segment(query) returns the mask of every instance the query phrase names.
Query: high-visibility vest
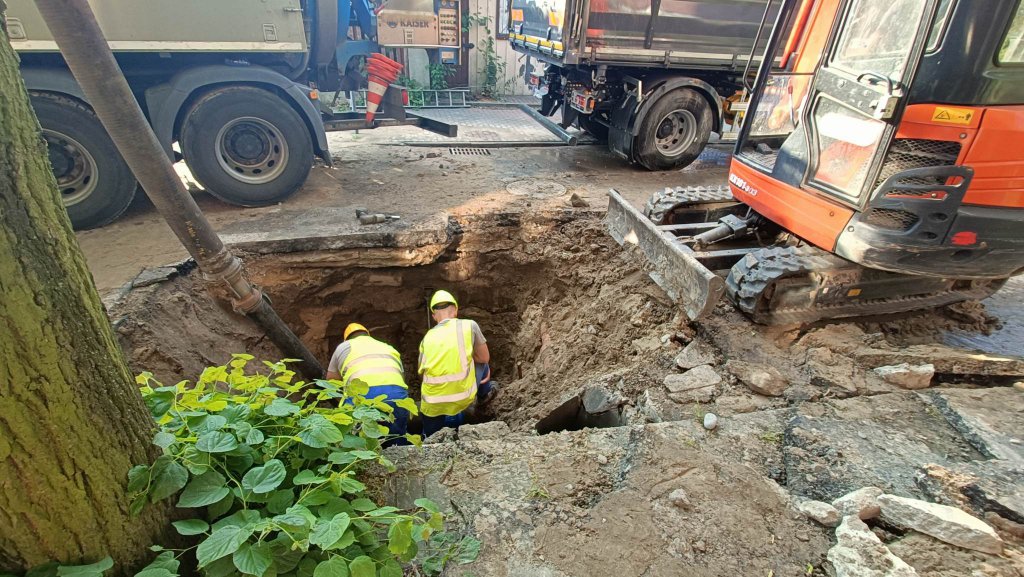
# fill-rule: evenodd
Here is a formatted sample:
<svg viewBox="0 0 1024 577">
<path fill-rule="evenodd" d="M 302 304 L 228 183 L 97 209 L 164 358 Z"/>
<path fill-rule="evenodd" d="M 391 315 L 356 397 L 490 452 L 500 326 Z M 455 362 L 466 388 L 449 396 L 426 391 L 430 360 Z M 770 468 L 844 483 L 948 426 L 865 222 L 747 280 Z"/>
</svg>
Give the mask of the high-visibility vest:
<svg viewBox="0 0 1024 577">
<path fill-rule="evenodd" d="M 350 340 L 351 350 L 339 369 L 341 381 L 346 385 L 353 381 L 362 382 L 371 388 L 367 398 L 374 398 L 372 388 L 383 385 L 396 385 L 406 390 L 407 386 L 404 381 L 400 354 L 392 347 L 367 335 L 363 335 Z"/>
<path fill-rule="evenodd" d="M 420 359 L 419 372 L 422 376 L 421 405 L 421 413 L 429 417 L 459 414 L 473 403 L 476 397 L 477 389 L 472 341 L 472 326 L 470 322 L 460 319 L 448 319 L 429 330 L 420 345 Z"/>
</svg>

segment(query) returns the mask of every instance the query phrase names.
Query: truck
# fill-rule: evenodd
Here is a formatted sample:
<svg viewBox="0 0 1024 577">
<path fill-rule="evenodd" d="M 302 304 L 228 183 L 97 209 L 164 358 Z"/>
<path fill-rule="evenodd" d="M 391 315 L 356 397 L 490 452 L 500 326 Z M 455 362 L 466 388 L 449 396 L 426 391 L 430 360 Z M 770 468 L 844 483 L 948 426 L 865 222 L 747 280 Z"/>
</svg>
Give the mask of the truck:
<svg viewBox="0 0 1024 577">
<path fill-rule="evenodd" d="M 714 133 L 722 134 L 725 128 L 736 124 L 736 115 L 742 113 L 742 98 L 757 63 L 755 45 L 763 45 L 779 7 L 768 0 L 707 0 L 687 2 L 663 2 L 659 0 L 511 0 L 508 16 L 509 40 L 515 50 L 538 60 L 539 66 L 527 66 L 526 81 L 541 99 L 541 113 L 549 117 L 561 109 L 563 129 L 574 125 L 603 142 L 619 157 L 654 171 L 686 167 L 698 157 Z"/>
<path fill-rule="evenodd" d="M 388 46 L 429 48 L 436 61 L 453 63 L 460 57 L 462 0 L 393 0 L 375 8 L 368 0 L 175 0 L 91 0 L 90 4 L 119 65 L 166 153 L 174 160 L 184 160 L 196 180 L 213 196 L 239 206 L 260 206 L 280 202 L 304 184 L 316 156 L 331 164 L 326 132 L 410 123 L 454 137 L 457 128 L 404 111 L 406 95 L 400 86 L 389 87 L 375 119 L 369 124 L 355 112 L 336 114 L 320 101 L 321 92 L 354 91 L 366 83 L 361 70 L 366 56 Z M 39 121 L 61 196 L 75 229 L 91 228 L 112 222 L 128 208 L 139 185 L 118 152 L 64 62 L 57 45 L 31 0 L 9 0 L 6 18 L 8 37 L 20 57 L 21 73 Z"/>
</svg>

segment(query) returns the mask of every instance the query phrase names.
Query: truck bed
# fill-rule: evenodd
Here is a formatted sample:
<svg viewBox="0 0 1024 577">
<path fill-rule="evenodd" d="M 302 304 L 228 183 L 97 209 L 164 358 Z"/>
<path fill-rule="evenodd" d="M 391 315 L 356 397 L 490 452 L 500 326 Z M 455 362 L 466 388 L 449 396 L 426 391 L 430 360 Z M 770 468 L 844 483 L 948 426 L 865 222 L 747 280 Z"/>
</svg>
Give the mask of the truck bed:
<svg viewBox="0 0 1024 577">
<path fill-rule="evenodd" d="M 265 0 L 261 2 L 250 0 L 91 0 L 90 4 L 111 47 L 114 51 L 150 52 L 305 52 L 306 40 L 299 0 Z M 7 0 L 7 22 L 12 46 L 19 52 L 56 52 L 57 46 L 32 0 Z"/>
<path fill-rule="evenodd" d="M 567 65 L 584 64 L 633 65 L 641 67 L 735 69 L 745 66 L 767 5 L 767 0 L 626 0 L 622 1 L 594 0 L 512 0 L 510 12 L 510 40 L 517 51 L 530 53 L 548 62 Z M 774 20 L 776 5 L 769 15 L 769 27 Z"/>
</svg>

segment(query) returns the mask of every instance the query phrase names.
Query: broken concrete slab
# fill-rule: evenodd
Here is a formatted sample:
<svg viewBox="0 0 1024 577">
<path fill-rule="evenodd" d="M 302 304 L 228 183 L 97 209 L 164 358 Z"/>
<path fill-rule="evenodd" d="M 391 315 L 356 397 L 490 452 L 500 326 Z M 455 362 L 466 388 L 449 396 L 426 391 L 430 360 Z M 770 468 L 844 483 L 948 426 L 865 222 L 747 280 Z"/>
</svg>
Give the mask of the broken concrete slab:
<svg viewBox="0 0 1024 577">
<path fill-rule="evenodd" d="M 725 369 L 755 393 L 772 397 L 781 396 L 785 391 L 789 383 L 776 369 L 771 366 L 735 360 L 729 360 L 725 365 Z"/>
<path fill-rule="evenodd" d="M 854 348 L 850 353 L 860 365 L 868 368 L 905 363 L 913 365 L 934 364 L 936 374 L 951 375 L 1024 376 L 1024 358 L 973 352 L 946 346 L 930 344 L 931 345 L 914 345 L 895 349 L 871 347 Z"/>
<path fill-rule="evenodd" d="M 838 526 L 841 520 L 840 512 L 830 504 L 824 502 L 812 500 L 802 500 L 797 503 L 797 509 L 809 518 L 826 527 L 834 527 Z"/>
<path fill-rule="evenodd" d="M 906 392 L 803 404 L 796 409 L 796 414 L 786 425 L 784 451 L 787 487 L 794 493 L 829 502 L 861 487 L 876 486 L 889 493 L 921 497 L 922 492 L 916 481 L 920 468 L 931 463 L 950 465 L 984 458 L 930 404 L 923 401 L 918 393 Z"/>
<path fill-rule="evenodd" d="M 722 382 L 722 378 L 709 365 L 700 365 L 682 374 L 671 374 L 665 377 L 663 382 L 672 400 L 678 403 L 683 404 L 696 402 L 707 403 L 711 401 L 717 393 L 717 386 Z"/>
<path fill-rule="evenodd" d="M 1003 547 L 1003 541 L 991 526 L 977 518 L 970 515 L 959 508 L 886 494 L 878 497 L 881 508 L 881 519 L 898 527 L 912 529 L 953 545 L 993 554 L 1001 554 Z"/>
<path fill-rule="evenodd" d="M 984 389 L 950 389 L 926 393 L 923 398 L 932 403 L 956 430 L 981 453 L 990 459 L 1003 459 L 1024 465 L 1024 446 L 1021 441 L 1024 436 L 1024 410 L 1020 393 L 1008 387 Z"/>
<path fill-rule="evenodd" d="M 923 467 L 918 484 L 929 499 L 937 502 L 970 508 L 975 516 L 981 517 L 988 513 L 994 513 L 1015 523 L 1024 524 L 1024 466 L 1010 461 L 988 460 L 945 466 L 930 464 Z"/>
<path fill-rule="evenodd" d="M 873 369 L 874 374 L 888 382 L 909 390 L 925 389 L 930 386 L 935 373 L 935 368 L 933 364 L 912 365 L 908 363 L 901 363 L 897 365 L 888 365 Z"/>
<path fill-rule="evenodd" d="M 873 519 L 879 516 L 881 511 L 878 498 L 883 492 L 879 487 L 863 487 L 846 494 L 832 502 L 832 506 L 836 508 L 842 516 L 856 516 L 862 520 L 868 520 Z"/>
<path fill-rule="evenodd" d="M 389 449 L 385 452 L 398 466 L 397 473 L 380 472 L 386 501 L 400 507 L 412 506 L 412 500 L 425 495 L 451 511 L 452 530 L 467 531 L 488 544 L 474 563 L 458 567 L 461 572 L 492 576 L 620 577 L 626 575 L 700 575 L 704 577 L 733 577 L 737 575 L 803 575 L 808 563 L 820 564 L 828 547 L 828 531 L 792 511 L 787 497 L 754 468 L 722 454 L 717 444 L 701 444 L 704 434 L 696 423 L 666 423 L 563 433 L 539 436 L 514 435 L 509 438 Z M 677 490 L 683 490 L 690 507 L 680 508 Z M 734 437 L 721 442 L 740 444 Z"/>
<path fill-rule="evenodd" d="M 677 367 L 684 370 L 689 370 L 702 365 L 713 365 L 715 362 L 715 356 L 711 346 L 703 341 L 696 338 L 688 344 L 680 353 L 676 355 L 674 362 Z"/>
<path fill-rule="evenodd" d="M 461 441 L 472 441 L 502 439 L 511 434 L 511 430 L 505 422 L 501 421 L 493 421 L 474 425 L 464 425 L 459 428 L 458 433 L 458 439 Z"/>
<path fill-rule="evenodd" d="M 160 267 L 156 267 L 143 270 L 131 283 L 132 288 L 139 288 L 170 280 L 178 275 L 180 270 L 175 266 L 164 266 Z"/>
<path fill-rule="evenodd" d="M 846 516 L 835 532 L 837 542 L 829 551 L 827 555 L 828 560 L 832 565 L 835 577 L 917 577 L 917 572 L 909 565 L 890 551 L 863 521 L 854 516 Z"/>
</svg>

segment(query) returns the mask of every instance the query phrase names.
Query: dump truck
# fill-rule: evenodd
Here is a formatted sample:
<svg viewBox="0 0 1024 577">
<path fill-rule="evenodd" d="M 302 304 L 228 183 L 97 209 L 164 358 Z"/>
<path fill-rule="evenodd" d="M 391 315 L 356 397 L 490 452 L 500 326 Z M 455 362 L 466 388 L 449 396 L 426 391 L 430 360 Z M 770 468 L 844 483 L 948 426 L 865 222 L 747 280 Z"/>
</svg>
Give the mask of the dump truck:
<svg viewBox="0 0 1024 577">
<path fill-rule="evenodd" d="M 539 61 L 539 66 L 528 66 L 525 80 L 541 98 L 541 113 L 548 117 L 562 110 L 562 127 L 576 126 L 604 142 L 616 155 L 653 171 L 685 167 L 697 158 L 714 133 L 722 134 L 741 110 L 745 79 L 753 75 L 754 44 L 763 44 L 779 6 L 766 0 L 706 0 L 689 2 L 569 0 L 512 0 L 509 13 L 509 38 L 514 49 Z"/>
<path fill-rule="evenodd" d="M 611 233 L 621 243 L 638 245 L 652 263 L 656 280 L 682 304 L 691 320 L 709 314 L 723 295 L 758 324 L 795 324 L 863 316 L 878 317 L 988 297 L 1024 268 L 1024 149 L 1015 144 L 1024 140 L 1024 1 L 992 0 L 983 3 L 951 0 L 785 0 L 754 83 L 746 119 L 739 134 L 726 183 L 716 187 L 680 187 L 656 193 L 642 213 L 612 190 L 608 216 Z"/>
<path fill-rule="evenodd" d="M 315 155 L 331 163 L 325 131 L 412 123 L 453 137 L 457 128 L 405 112 L 401 87 L 389 89 L 374 122 L 368 125 L 357 113 L 335 114 L 319 101 L 320 92 L 355 90 L 366 84 L 360 68 L 365 57 L 385 46 L 413 46 L 430 49 L 438 62 L 456 62 L 460 53 L 461 0 L 394 0 L 376 8 L 366 0 L 219 0 L 212 2 L 201 0 L 91 0 L 91 6 L 123 72 L 167 154 L 176 160 L 183 158 L 196 180 L 212 195 L 237 206 L 259 206 L 279 202 L 299 188 L 310 173 Z M 136 192 L 137 182 L 107 135 L 61 57 L 57 45 L 31 0 L 9 0 L 6 21 L 11 44 L 20 56 L 22 74 L 40 124 L 63 200 L 75 228 L 102 226 L 125 212 Z"/>
</svg>

